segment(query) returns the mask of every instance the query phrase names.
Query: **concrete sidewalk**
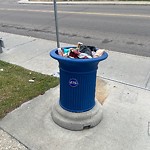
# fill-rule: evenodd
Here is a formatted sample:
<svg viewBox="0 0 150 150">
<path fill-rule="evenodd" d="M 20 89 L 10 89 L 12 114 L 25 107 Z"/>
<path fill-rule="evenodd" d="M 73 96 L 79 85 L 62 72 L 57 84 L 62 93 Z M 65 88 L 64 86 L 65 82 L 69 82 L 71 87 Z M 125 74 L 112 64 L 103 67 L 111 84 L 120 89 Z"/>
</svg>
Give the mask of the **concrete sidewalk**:
<svg viewBox="0 0 150 150">
<path fill-rule="evenodd" d="M 78 131 L 77 132 L 64 129 L 56 125 L 53 121 L 50 114 L 52 106 L 59 98 L 59 87 L 54 88 L 26 103 L 17 109 L 13 111 L 0 121 L 0 128 L 11 135 L 25 146 L 21 149 L 26 149 L 25 147 L 32 150 L 77 150 L 75 149 L 84 150 L 84 149 L 91 150 L 93 149 L 98 150 L 139 150 L 143 149 L 148 150 L 150 149 L 150 100 L 150 58 L 108 51 L 109 57 L 106 61 L 99 63 L 99 68 L 97 74 L 106 84 L 107 97 L 103 105 L 103 119 L 97 127 L 88 130 Z M 56 47 L 56 43 L 57 42 L 34 38 L 0 32 L 0 36 L 4 42 L 5 47 L 0 55 L 0 59 L 8 62 L 22 66 L 28 69 L 46 74 L 52 74 L 58 71 L 58 62 L 49 57 L 49 52 Z M 61 43 L 61 47 L 70 45 L 69 44 Z"/>
<path fill-rule="evenodd" d="M 150 5 L 150 2 L 148 1 L 107 1 L 103 0 L 105 1 L 69 1 L 57 2 L 57 4 L 64 5 Z M 19 0 L 18 3 L 23 4 L 53 4 L 53 1 L 49 2 L 44 1 L 40 0 L 42 1 L 33 1 L 23 0 Z"/>
<path fill-rule="evenodd" d="M 11 34 L 0 32 L 0 36 L 3 39 L 5 47 L 3 50 L 3 53 L 1 53 L 0 58 L 2 60 L 22 66 L 28 69 L 43 73 L 44 74 L 48 74 L 50 75 L 57 72 L 58 70 L 58 62 L 49 57 L 49 52 L 55 48 L 56 48 L 56 42 L 48 40 L 33 38 L 34 37 L 29 37 Z M 109 58 L 105 61 L 100 63 L 97 75 L 102 77 L 108 80 L 116 81 L 122 83 L 145 89 L 150 90 L 150 58 L 148 57 L 137 56 L 129 54 L 122 53 L 110 51 L 108 51 L 109 55 Z M 60 43 L 61 47 L 68 46 L 70 46 L 70 44 L 64 43 Z"/>
</svg>

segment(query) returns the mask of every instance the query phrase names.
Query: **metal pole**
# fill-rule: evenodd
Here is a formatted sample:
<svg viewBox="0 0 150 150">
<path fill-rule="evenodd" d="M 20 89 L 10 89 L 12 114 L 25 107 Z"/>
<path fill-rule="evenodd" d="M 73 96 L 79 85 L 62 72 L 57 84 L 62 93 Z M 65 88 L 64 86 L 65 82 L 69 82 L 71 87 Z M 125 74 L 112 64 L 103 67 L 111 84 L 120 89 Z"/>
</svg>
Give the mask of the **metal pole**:
<svg viewBox="0 0 150 150">
<path fill-rule="evenodd" d="M 54 5 L 54 9 L 55 21 L 56 32 L 57 44 L 57 48 L 59 48 L 60 47 L 59 40 L 58 25 L 58 21 L 57 14 L 57 9 L 56 0 L 53 0 Z"/>
</svg>

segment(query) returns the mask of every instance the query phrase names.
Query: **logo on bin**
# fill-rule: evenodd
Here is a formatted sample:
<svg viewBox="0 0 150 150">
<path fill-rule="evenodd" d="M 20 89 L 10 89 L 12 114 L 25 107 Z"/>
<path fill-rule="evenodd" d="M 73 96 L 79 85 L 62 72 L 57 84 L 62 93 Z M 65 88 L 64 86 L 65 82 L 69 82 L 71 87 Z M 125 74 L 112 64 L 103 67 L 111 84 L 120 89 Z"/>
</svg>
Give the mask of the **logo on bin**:
<svg viewBox="0 0 150 150">
<path fill-rule="evenodd" d="M 79 83 L 78 83 L 77 79 L 73 78 L 69 80 L 69 85 L 72 87 L 77 87 Z"/>
</svg>

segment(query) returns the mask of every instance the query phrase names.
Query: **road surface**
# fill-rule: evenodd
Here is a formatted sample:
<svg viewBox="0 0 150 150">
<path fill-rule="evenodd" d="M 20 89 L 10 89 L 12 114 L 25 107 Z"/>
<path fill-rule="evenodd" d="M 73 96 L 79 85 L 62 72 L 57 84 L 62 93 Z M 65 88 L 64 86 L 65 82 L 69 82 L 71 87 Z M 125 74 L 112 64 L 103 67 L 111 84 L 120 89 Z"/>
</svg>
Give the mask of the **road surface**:
<svg viewBox="0 0 150 150">
<path fill-rule="evenodd" d="M 150 57 L 150 6 L 134 5 L 84 5 L 58 5 L 58 19 L 59 29 L 60 41 L 66 43 L 75 44 L 79 41 L 87 45 L 93 45 L 98 47 L 120 52 Z M 17 4 L 17 0 L 0 0 L 0 31 L 8 32 L 18 34 L 24 35 L 53 40 L 56 41 L 55 25 L 54 14 L 53 6 L 51 5 L 31 4 L 33 5 L 25 4 Z"/>
</svg>

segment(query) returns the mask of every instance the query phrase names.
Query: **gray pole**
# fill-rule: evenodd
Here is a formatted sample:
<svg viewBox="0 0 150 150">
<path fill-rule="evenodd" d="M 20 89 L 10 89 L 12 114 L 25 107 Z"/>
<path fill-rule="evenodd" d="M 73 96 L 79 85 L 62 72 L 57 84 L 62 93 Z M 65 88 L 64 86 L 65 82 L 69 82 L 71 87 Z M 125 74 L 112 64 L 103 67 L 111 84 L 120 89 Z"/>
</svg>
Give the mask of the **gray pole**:
<svg viewBox="0 0 150 150">
<path fill-rule="evenodd" d="M 57 44 L 57 48 L 59 48 L 60 47 L 59 40 L 58 25 L 58 21 L 57 14 L 57 9 L 56 0 L 53 0 L 54 6 L 55 22 L 56 32 Z"/>
</svg>

